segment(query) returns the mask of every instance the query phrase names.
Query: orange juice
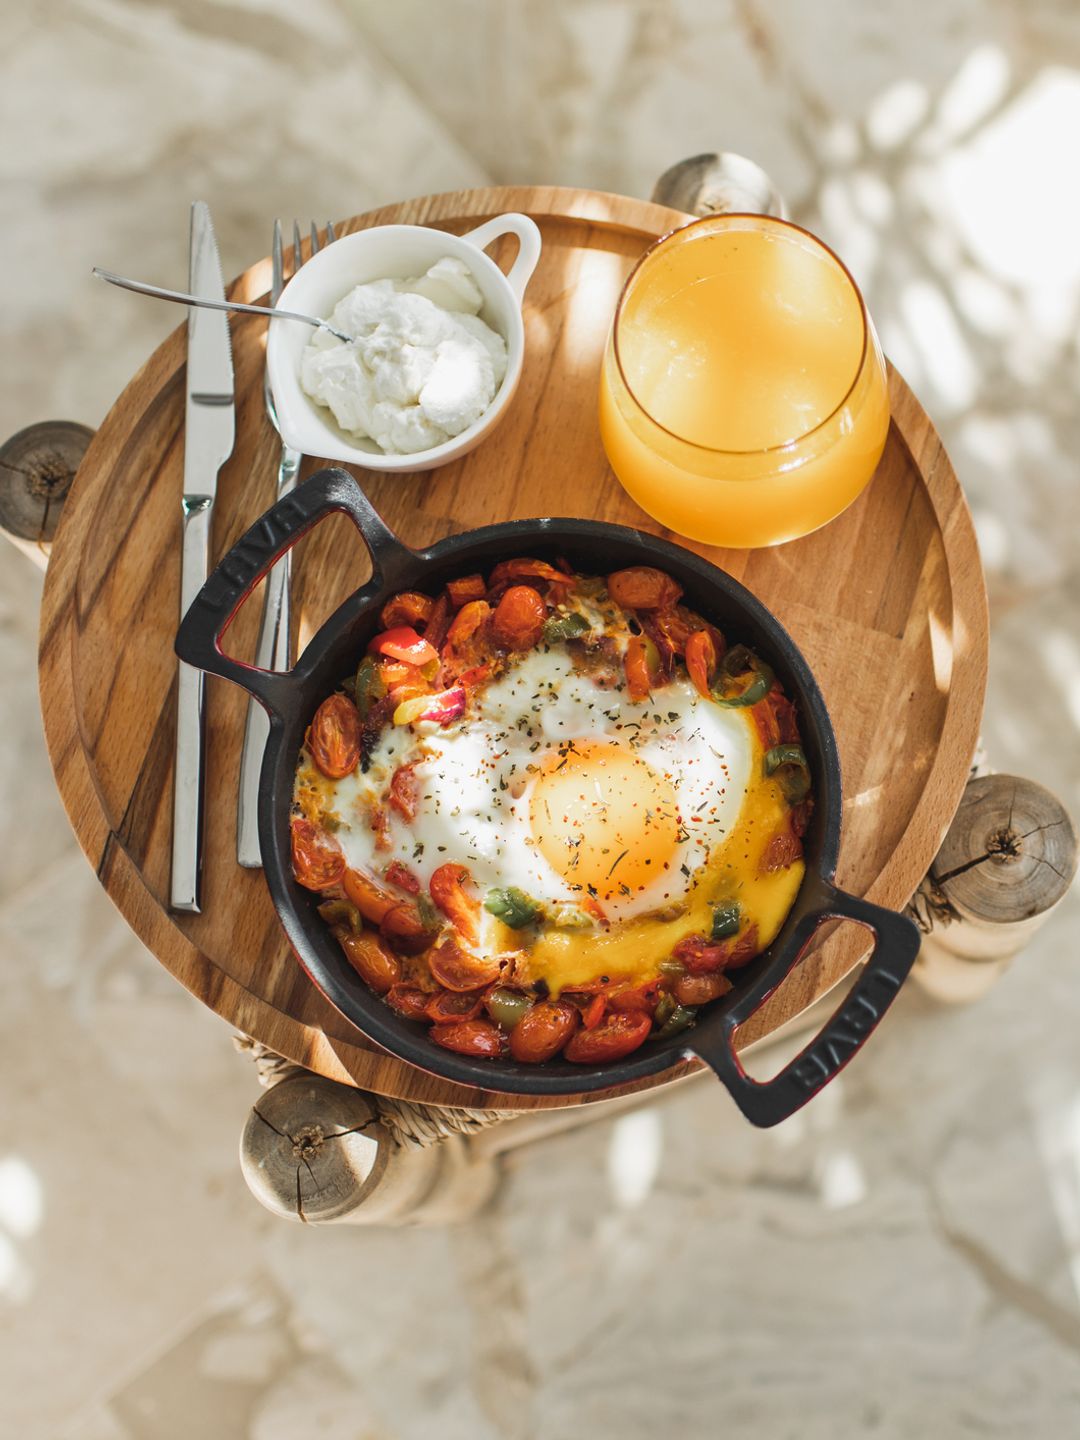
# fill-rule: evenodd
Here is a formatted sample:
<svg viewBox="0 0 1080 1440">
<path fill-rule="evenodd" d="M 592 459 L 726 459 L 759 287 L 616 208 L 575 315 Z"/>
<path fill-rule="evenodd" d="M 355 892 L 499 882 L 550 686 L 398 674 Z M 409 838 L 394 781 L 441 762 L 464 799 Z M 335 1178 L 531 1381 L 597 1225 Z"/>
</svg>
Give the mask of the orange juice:
<svg viewBox="0 0 1080 1440">
<path fill-rule="evenodd" d="M 889 421 L 884 362 L 861 296 L 847 271 L 827 247 L 804 230 L 768 216 L 710 216 L 673 233 L 648 252 L 628 280 L 615 317 L 601 381 L 600 424 L 607 456 L 624 487 L 645 510 L 670 529 L 696 540 L 734 547 L 769 545 L 809 533 L 845 509 L 869 481 L 884 447 Z"/>
</svg>

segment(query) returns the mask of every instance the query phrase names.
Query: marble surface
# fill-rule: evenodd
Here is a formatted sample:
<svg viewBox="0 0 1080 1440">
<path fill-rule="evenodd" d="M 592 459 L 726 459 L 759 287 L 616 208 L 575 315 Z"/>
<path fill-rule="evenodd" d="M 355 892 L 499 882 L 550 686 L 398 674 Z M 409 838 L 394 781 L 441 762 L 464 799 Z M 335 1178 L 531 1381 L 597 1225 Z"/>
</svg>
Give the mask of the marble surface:
<svg viewBox="0 0 1080 1440">
<path fill-rule="evenodd" d="M 1075 1434 L 1080 1396 L 1080 1066 L 1076 1043 L 1080 909 L 1073 895 L 986 999 L 966 1009 L 941 1008 L 911 988 L 860 1061 L 802 1114 L 770 1134 L 751 1131 L 711 1085 L 511 1157 L 497 1202 L 477 1221 L 446 1231 L 308 1230 L 272 1220 L 244 1190 L 234 1149 L 256 1082 L 220 1023 L 163 974 L 111 909 L 73 843 L 51 781 L 36 709 L 35 635 L 40 578 L 21 556 L 0 550 L 0 1156 L 0 1434 L 67 1440 L 284 1440 L 316 1433 L 326 1440 L 575 1440 L 728 1431 L 774 1440 L 862 1434 L 889 1439 Z M 210 201 L 227 271 L 265 253 L 272 216 L 335 217 L 424 191 L 492 182 L 553 181 L 647 194 L 666 165 L 705 148 L 748 152 L 777 179 L 794 213 L 840 248 L 863 282 L 885 343 L 940 425 L 975 511 L 994 604 L 986 739 L 994 764 L 1042 779 L 1080 810 L 1080 427 L 1076 410 L 1080 189 L 1067 140 L 1080 123 L 1080 17 L 1065 0 L 914 0 L 904 7 L 790 0 L 350 0 L 50 0 L 5 16 L 4 152 L 0 173 L 5 223 L 3 343 L 17 359 L 0 394 L 0 434 L 51 415 L 97 423 L 126 379 L 178 316 L 93 283 L 94 262 L 171 284 L 184 279 L 188 200 Z"/>
</svg>

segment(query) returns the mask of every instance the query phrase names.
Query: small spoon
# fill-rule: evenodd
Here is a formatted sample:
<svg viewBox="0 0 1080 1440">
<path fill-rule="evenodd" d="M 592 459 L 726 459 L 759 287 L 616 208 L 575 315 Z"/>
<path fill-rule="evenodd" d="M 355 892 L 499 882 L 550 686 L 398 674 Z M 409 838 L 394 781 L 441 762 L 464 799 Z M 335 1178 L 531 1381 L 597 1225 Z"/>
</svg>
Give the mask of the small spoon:
<svg viewBox="0 0 1080 1440">
<path fill-rule="evenodd" d="M 174 291 L 128 278 L 94 267 L 92 273 L 111 284 L 139 293 L 191 306 L 227 311 L 249 313 L 276 318 L 285 318 L 301 321 L 313 327 L 324 330 L 345 343 L 351 343 L 354 337 L 337 330 L 325 320 L 297 312 L 288 311 L 265 305 L 256 305 L 230 301 L 220 302 L 183 292 Z"/>
</svg>

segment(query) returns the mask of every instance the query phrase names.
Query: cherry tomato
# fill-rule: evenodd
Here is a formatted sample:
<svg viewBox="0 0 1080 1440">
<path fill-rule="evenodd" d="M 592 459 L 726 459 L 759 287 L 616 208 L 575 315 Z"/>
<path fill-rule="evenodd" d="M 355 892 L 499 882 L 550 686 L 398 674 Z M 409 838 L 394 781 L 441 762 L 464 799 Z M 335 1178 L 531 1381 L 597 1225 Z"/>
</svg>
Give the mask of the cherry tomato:
<svg viewBox="0 0 1080 1440">
<path fill-rule="evenodd" d="M 428 998 L 425 1010 L 426 1018 L 436 1025 L 472 1020 L 478 1017 L 483 1007 L 483 998 L 480 994 L 466 993 L 453 993 L 446 990 L 441 990 Z"/>
<path fill-rule="evenodd" d="M 802 856 L 803 849 L 801 840 L 786 823 L 784 828 L 772 837 L 766 846 L 758 866 L 759 873 L 766 874 L 787 868 Z"/>
<path fill-rule="evenodd" d="M 387 913 L 399 903 L 398 897 L 378 884 L 373 878 L 358 870 L 346 869 L 342 878 L 342 885 L 347 897 L 366 919 L 377 925 L 381 924 Z"/>
<path fill-rule="evenodd" d="M 537 590 L 527 585 L 515 585 L 508 589 L 502 597 L 494 613 L 492 624 L 493 633 L 499 643 L 513 649 L 522 650 L 530 649 L 539 641 L 547 615 L 546 605 Z"/>
<path fill-rule="evenodd" d="M 627 1010 L 653 1014 L 659 999 L 661 991 L 660 980 L 654 979 L 635 986 L 625 988 L 606 995 L 608 1010 L 617 1012 Z"/>
<path fill-rule="evenodd" d="M 435 602 L 428 596 L 418 592 L 401 592 L 391 597 L 382 608 L 380 619 L 385 631 L 390 631 L 396 627 L 425 625 L 431 616 Z"/>
<path fill-rule="evenodd" d="M 628 609 L 649 609 L 658 610 L 673 607 L 682 595 L 682 588 L 667 574 L 655 568 L 640 566 L 615 572 L 607 577 L 608 593 L 617 604 Z"/>
<path fill-rule="evenodd" d="M 780 744 L 798 744 L 799 738 L 795 707 L 776 686 L 750 710 L 763 745 L 766 751 Z"/>
<path fill-rule="evenodd" d="M 446 638 L 448 644 L 452 647 L 459 646 L 472 637 L 487 620 L 491 614 L 491 606 L 484 600 L 474 600 L 465 604 L 450 624 Z"/>
<path fill-rule="evenodd" d="M 584 1007 L 581 1013 L 582 1025 L 588 1030 L 595 1029 L 602 1021 L 606 1007 L 606 1000 L 604 994 L 596 993 Z"/>
<path fill-rule="evenodd" d="M 395 860 L 386 868 L 386 879 L 401 889 L 414 896 L 419 895 L 421 887 L 420 882 L 416 875 L 402 862 Z"/>
<path fill-rule="evenodd" d="M 487 592 L 487 586 L 481 574 L 474 574 L 450 581 L 447 585 L 447 592 L 450 603 L 455 609 L 459 609 L 469 602 L 483 600 Z"/>
<path fill-rule="evenodd" d="M 678 977 L 672 986 L 672 993 L 680 1005 L 695 1006 L 707 1003 L 723 995 L 732 989 L 732 983 L 722 972 L 698 975 L 685 975 Z"/>
<path fill-rule="evenodd" d="M 369 931 L 356 936 L 348 931 L 336 932 L 338 940 L 350 963 L 365 982 L 376 994 L 383 995 L 401 979 L 401 963 L 381 939 Z"/>
<path fill-rule="evenodd" d="M 525 1063 L 542 1063 L 554 1057 L 563 1047 L 578 1027 L 580 1020 L 578 1008 L 566 1001 L 545 1000 L 534 1004 L 510 1031 L 509 1042 L 510 1053 L 515 1060 Z"/>
<path fill-rule="evenodd" d="M 370 651 L 401 661 L 418 668 L 438 659 L 438 653 L 428 640 L 422 638 L 411 626 L 398 626 L 384 632 L 373 639 L 369 646 Z"/>
<path fill-rule="evenodd" d="M 415 818 L 418 801 L 418 787 L 415 775 L 416 762 L 398 766 L 395 770 L 389 788 L 389 803 L 408 823 Z"/>
<path fill-rule="evenodd" d="M 397 984 L 392 986 L 385 996 L 386 1003 L 399 1014 L 410 1020 L 427 1020 L 426 1009 L 430 996 L 418 988 Z"/>
<path fill-rule="evenodd" d="M 468 895 L 463 887 L 472 880 L 467 867 L 451 862 L 437 868 L 428 884 L 432 901 L 450 920 L 458 931 L 469 941 L 475 943 L 478 932 L 479 901 Z"/>
<path fill-rule="evenodd" d="M 315 765 L 329 779 L 340 779 L 352 773 L 359 762 L 361 753 L 360 745 L 362 724 L 359 712 L 354 703 L 342 694 L 338 693 L 327 698 L 319 707 L 307 732 L 306 743 Z"/>
<path fill-rule="evenodd" d="M 503 1043 L 502 1033 L 492 1022 L 482 1019 L 473 1019 L 454 1023 L 434 1025 L 430 1033 L 431 1039 L 443 1047 L 467 1056 L 483 1058 L 496 1058 L 502 1053 Z"/>
<path fill-rule="evenodd" d="M 624 656 L 624 667 L 628 691 L 631 699 L 639 702 L 649 699 L 651 687 L 645 638 L 638 635 L 630 635 Z"/>
<path fill-rule="evenodd" d="M 381 934 L 397 943 L 402 942 L 417 942 L 408 946 L 401 944 L 399 948 L 408 948 L 410 952 L 430 942 L 431 934 L 420 915 L 417 907 L 408 902 L 395 901 L 386 912 L 380 924 Z"/>
<path fill-rule="evenodd" d="M 425 627 L 424 637 L 435 649 L 440 650 L 445 640 L 450 621 L 450 605 L 446 595 L 442 593 L 435 602 L 432 611 Z"/>
<path fill-rule="evenodd" d="M 322 828 L 305 819 L 294 819 L 291 823 L 292 872 L 299 883 L 314 891 L 323 891 L 337 884 L 345 874 L 345 858 L 339 842 Z"/>
<path fill-rule="evenodd" d="M 505 586 L 524 579 L 539 580 L 564 584 L 567 578 L 565 573 L 544 562 L 529 558 L 518 558 L 498 563 L 494 568 L 489 579 L 488 588 L 489 592 L 497 592 Z"/>
<path fill-rule="evenodd" d="M 699 694 L 707 699 L 711 697 L 711 682 L 718 660 L 715 645 L 709 632 L 704 630 L 695 632 L 688 637 L 685 646 L 685 659 L 688 672 Z"/>
<path fill-rule="evenodd" d="M 574 1063 L 589 1064 L 608 1063 L 625 1057 L 643 1044 L 652 1029 L 652 1018 L 643 1012 L 624 1011 L 611 1013 L 596 1029 L 580 1029 L 570 1040 L 563 1053 L 565 1059 Z"/>
<path fill-rule="evenodd" d="M 721 941 L 709 942 L 705 937 L 695 935 L 687 937 L 674 946 L 673 957 L 684 964 L 688 973 L 695 975 L 707 974 L 743 966 L 756 956 L 759 950 L 757 925 L 752 923 L 741 933 Z"/>
<path fill-rule="evenodd" d="M 480 990 L 493 983 L 503 973 L 500 962 L 480 958 L 463 949 L 451 935 L 446 935 L 426 955 L 432 976 L 445 989 L 460 993 Z"/>
</svg>

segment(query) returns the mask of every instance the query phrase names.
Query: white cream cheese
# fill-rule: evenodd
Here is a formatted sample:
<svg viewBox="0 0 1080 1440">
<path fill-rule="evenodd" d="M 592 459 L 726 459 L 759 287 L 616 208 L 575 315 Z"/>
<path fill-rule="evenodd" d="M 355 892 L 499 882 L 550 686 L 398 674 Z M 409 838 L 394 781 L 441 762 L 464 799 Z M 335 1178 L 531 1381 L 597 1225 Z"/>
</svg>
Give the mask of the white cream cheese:
<svg viewBox="0 0 1080 1440">
<path fill-rule="evenodd" d="M 328 408 L 343 431 L 372 439 L 388 454 L 412 454 L 437 446 L 461 433 L 487 410 L 506 372 L 507 358 L 505 340 L 478 317 L 484 298 L 464 262 L 445 256 L 418 279 L 376 281 L 358 285 L 337 304 L 330 319 L 335 328 L 356 338 L 347 344 L 318 329 L 302 354 L 300 380 L 305 393 Z"/>
</svg>

